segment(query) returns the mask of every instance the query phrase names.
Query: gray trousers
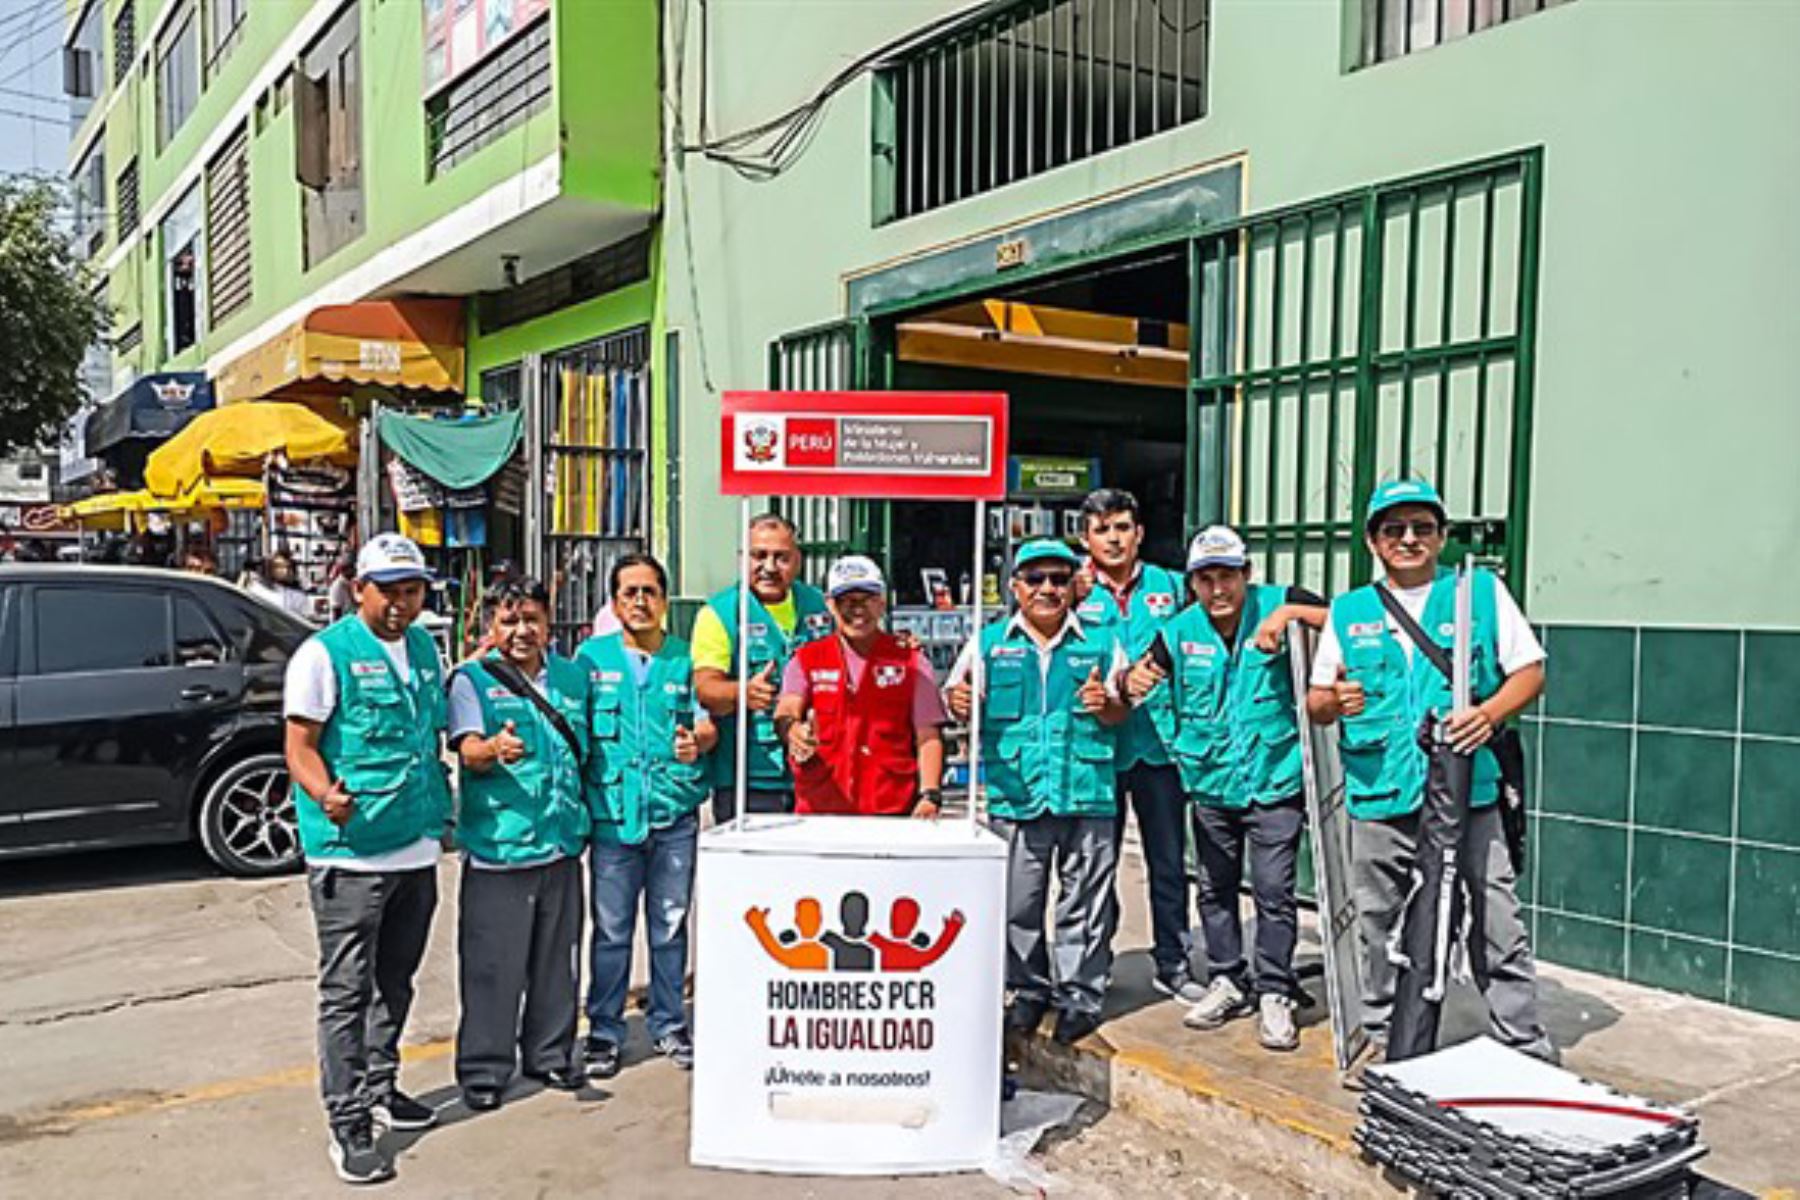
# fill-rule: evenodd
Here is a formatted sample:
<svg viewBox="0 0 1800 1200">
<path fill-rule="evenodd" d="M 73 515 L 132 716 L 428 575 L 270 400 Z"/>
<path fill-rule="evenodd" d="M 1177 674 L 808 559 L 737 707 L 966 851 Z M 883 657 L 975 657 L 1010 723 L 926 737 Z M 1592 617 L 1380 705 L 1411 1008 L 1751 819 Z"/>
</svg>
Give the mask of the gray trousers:
<svg viewBox="0 0 1800 1200">
<path fill-rule="evenodd" d="M 1458 865 L 1469 887 L 1469 966 L 1488 1006 L 1492 1036 L 1503 1043 L 1548 1059 L 1554 1054 L 1539 1015 L 1535 965 L 1515 890 L 1515 879 L 1497 806 L 1470 811 Z M 1366 968 L 1364 998 L 1365 1027 L 1373 1036 L 1386 1037 L 1398 980 L 1398 968 L 1389 960 L 1387 944 L 1402 920 L 1416 854 L 1419 814 L 1390 819 L 1353 821 L 1352 846 L 1356 897 Z"/>
<path fill-rule="evenodd" d="M 460 1087 L 501 1088 L 510 1080 L 517 1065 L 536 1077 L 571 1066 L 578 1013 L 578 954 L 583 915 L 582 860 L 571 856 L 543 866 L 508 870 L 481 869 L 465 862 L 462 877 L 458 943 L 461 1010 L 456 1045 L 455 1072 Z"/>
<path fill-rule="evenodd" d="M 1117 829 L 1114 817 L 1071 817 L 1045 815 L 1022 822 L 990 817 L 990 827 L 1009 844 L 1006 984 L 1016 998 L 1081 1013 L 1099 1014 L 1112 964 L 1111 938 L 1117 902 L 1114 887 L 1117 862 Z M 1052 937 L 1046 938 L 1045 919 L 1052 874 L 1059 885 Z"/>
<path fill-rule="evenodd" d="M 413 978 L 421 962 L 437 900 L 436 868 L 388 872 L 358 872 L 309 863 L 308 884 L 319 948 L 318 1029 L 321 1089 L 328 1122 L 334 1130 L 347 1129 L 369 1119 L 373 1104 L 384 1101 L 395 1088 L 399 1063 L 399 1042 L 414 995 Z"/>
</svg>

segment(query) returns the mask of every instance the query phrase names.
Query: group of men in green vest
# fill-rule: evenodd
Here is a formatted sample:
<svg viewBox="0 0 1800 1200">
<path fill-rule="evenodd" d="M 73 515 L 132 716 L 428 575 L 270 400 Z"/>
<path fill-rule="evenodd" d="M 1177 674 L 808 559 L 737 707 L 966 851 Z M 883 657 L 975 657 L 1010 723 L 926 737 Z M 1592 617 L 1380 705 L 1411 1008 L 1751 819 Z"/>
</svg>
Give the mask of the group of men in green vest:
<svg viewBox="0 0 1800 1200">
<path fill-rule="evenodd" d="M 458 923 L 459 1019 L 455 1068 L 465 1105 L 474 1112 L 498 1108 L 516 1072 L 551 1089 L 573 1091 L 620 1070 L 625 1001 L 638 908 L 645 912 L 652 967 L 647 1023 L 654 1050 L 684 1068 L 693 1061 L 683 999 L 698 809 L 705 799 L 716 729 L 696 700 L 687 644 L 664 631 L 668 581 L 660 562 L 636 553 L 614 561 L 608 584 L 619 631 L 587 640 L 570 660 L 550 649 L 548 593 L 536 580 L 510 579 L 484 597 L 485 651 L 456 669 L 447 686 L 432 639 L 413 623 L 423 608 L 430 573 L 415 543 L 384 533 L 364 544 L 357 561 L 357 610 L 304 643 L 289 665 L 286 687 L 287 751 L 319 945 L 319 1054 L 331 1161 L 347 1183 L 375 1183 L 395 1173 L 378 1142 L 378 1129 L 417 1130 L 435 1124 L 436 1111 L 398 1089 L 398 1045 L 437 900 L 436 865 L 449 828 L 462 857 Z M 589 859 L 592 926 L 585 1045 L 577 1046 L 584 852 Z M 460 775 L 454 806 L 442 755 L 447 743 Z"/>
<path fill-rule="evenodd" d="M 1255 1013 L 1261 1043 L 1278 1051 L 1295 1047 L 1296 856 L 1304 821 L 1301 737 L 1287 630 L 1297 620 L 1322 632 L 1304 705 L 1315 723 L 1341 722 L 1357 898 L 1366 961 L 1365 1026 L 1383 1039 L 1398 979 L 1387 949 L 1411 890 L 1427 764 L 1417 733 L 1427 713 L 1442 719 L 1455 749 L 1476 758 L 1460 871 L 1470 884 L 1471 962 L 1500 1041 L 1554 1058 L 1538 1014 L 1534 966 L 1495 801 L 1497 770 L 1486 742 L 1542 691 L 1544 653 L 1502 581 L 1482 570 L 1473 577 L 1472 704 L 1453 712 L 1450 682 L 1408 636 L 1395 607 L 1444 647 L 1454 634 L 1452 575 L 1437 565 L 1448 532 L 1444 503 L 1427 483 L 1401 480 L 1375 489 L 1363 530 L 1384 578 L 1331 600 L 1256 580 L 1243 539 L 1218 525 L 1192 539 L 1183 575 L 1142 562 L 1143 518 L 1130 493 L 1102 488 L 1082 504 L 1085 557 L 1058 540 L 1029 541 L 1014 553 L 1009 584 L 1016 610 L 975 634 L 945 680 L 947 711 L 961 721 L 982 705 L 981 773 L 991 827 L 1008 841 L 1007 1026 L 1032 1031 L 1055 1009 L 1054 1038 L 1071 1043 L 1100 1026 L 1118 921 L 1117 864 L 1128 814 L 1135 813 L 1148 881 L 1156 987 L 1189 1007 L 1186 1024 L 1206 1030 Z M 288 668 L 287 749 L 320 946 L 319 1043 L 331 1156 L 342 1178 L 360 1183 L 392 1176 L 374 1129 L 426 1127 L 436 1114 L 397 1089 L 398 1044 L 436 901 L 435 865 L 453 805 L 440 754 L 446 736 L 461 772 L 455 839 L 461 850 L 459 1084 L 471 1110 L 496 1108 L 516 1069 L 554 1089 L 618 1071 L 636 911 L 645 909 L 652 970 L 648 1023 L 655 1049 L 687 1067 L 693 1056 L 681 997 L 700 805 L 710 794 L 715 822 L 743 813 L 795 811 L 793 720 L 777 721 L 784 674 L 804 646 L 839 628 L 823 593 L 798 580 L 802 557 L 792 524 L 767 513 L 749 526 L 749 594 L 727 587 L 698 613 L 691 646 L 664 631 L 669 581 L 655 558 L 632 554 L 613 564 L 608 588 L 619 631 L 587 640 L 570 661 L 549 649 L 548 598 L 540 584 L 515 579 L 489 596 L 486 653 L 457 669 L 447 690 L 431 639 L 414 626 L 429 579 L 419 548 L 396 534 L 373 537 L 358 557 L 358 609 L 304 644 Z M 589 856 L 592 930 L 585 1046 L 576 1047 L 583 852 Z M 1207 982 L 1190 970 L 1187 844 L 1192 831 Z M 1256 916 L 1255 948 L 1246 955 L 1238 903 L 1247 861 Z M 734 746 L 742 710 L 746 784 L 738 793 Z"/>
<path fill-rule="evenodd" d="M 982 767 L 991 825 L 1009 841 L 1008 1027 L 1033 1031 L 1056 1009 L 1055 1038 L 1072 1042 L 1100 1025 L 1119 907 L 1114 883 L 1127 812 L 1136 814 L 1148 885 L 1156 988 L 1189 1005 L 1185 1023 L 1202 1031 L 1254 1013 L 1259 1041 L 1272 1051 L 1296 1048 L 1296 857 L 1305 821 L 1302 734 L 1287 628 L 1298 621 L 1321 632 L 1304 705 L 1316 724 L 1339 722 L 1353 834 L 1353 871 L 1365 959 L 1364 1023 L 1376 1046 L 1384 1045 L 1398 978 L 1391 950 L 1413 881 L 1427 763 L 1418 735 L 1427 713 L 1442 719 L 1456 751 L 1474 756 L 1475 787 L 1459 859 L 1471 896 L 1471 964 L 1499 1040 L 1546 1058 L 1556 1057 L 1539 1018 L 1534 967 L 1495 801 L 1497 769 L 1486 742 L 1542 692 L 1544 653 L 1502 581 L 1486 571 L 1474 572 L 1472 704 L 1453 712 L 1451 684 L 1383 606 L 1384 592 L 1445 648 L 1453 638 L 1454 577 L 1437 564 L 1448 534 L 1444 503 L 1430 485 L 1412 479 L 1380 485 L 1366 503 L 1363 532 L 1383 577 L 1329 601 L 1301 589 L 1257 581 L 1244 541 L 1225 526 L 1203 529 L 1190 544 L 1184 577 L 1140 560 L 1144 521 L 1129 493 L 1102 488 L 1082 504 L 1085 559 L 1059 541 L 1024 544 L 1011 565 L 1015 614 L 978 633 L 949 675 L 949 710 L 961 720 L 982 704 Z M 1203 986 L 1191 972 L 1186 851 L 1190 827 L 1198 863 L 1198 904 L 1207 978 Z M 1238 895 L 1248 864 L 1256 923 L 1254 952 L 1246 956 Z M 1061 895 L 1047 936 L 1044 913 L 1053 874 Z"/>
</svg>

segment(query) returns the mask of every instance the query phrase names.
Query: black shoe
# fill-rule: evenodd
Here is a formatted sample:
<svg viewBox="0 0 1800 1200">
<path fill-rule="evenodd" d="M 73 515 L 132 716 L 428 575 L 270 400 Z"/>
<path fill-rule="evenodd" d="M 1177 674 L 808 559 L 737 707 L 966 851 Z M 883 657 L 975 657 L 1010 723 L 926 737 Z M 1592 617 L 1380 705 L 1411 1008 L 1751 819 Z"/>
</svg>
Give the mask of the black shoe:
<svg viewBox="0 0 1800 1200">
<path fill-rule="evenodd" d="M 434 1109 L 395 1089 L 385 1099 L 374 1103 L 372 1114 L 375 1123 L 390 1130 L 403 1132 L 428 1129 L 437 1123 L 437 1115 Z"/>
<path fill-rule="evenodd" d="M 385 1181 L 394 1177 L 395 1171 L 392 1165 L 376 1148 L 372 1121 L 364 1120 L 354 1125 L 332 1130 L 329 1155 L 337 1175 L 342 1181 L 352 1184 L 371 1184 Z"/>
<path fill-rule="evenodd" d="M 503 1092 L 501 1088 L 488 1086 L 472 1086 L 464 1089 L 462 1095 L 464 1106 L 473 1112 L 490 1112 L 498 1109 L 502 1105 Z"/>
<path fill-rule="evenodd" d="M 585 1070 L 588 1078 L 611 1078 L 617 1075 L 621 1066 L 621 1049 L 617 1043 L 601 1037 L 591 1036 L 585 1041 L 584 1050 Z"/>
<path fill-rule="evenodd" d="M 540 1083 L 547 1089 L 570 1092 L 580 1091 L 586 1085 L 586 1074 L 580 1070 L 570 1067 L 562 1067 L 543 1072 L 526 1072 L 526 1077 Z"/>
<path fill-rule="evenodd" d="M 1034 1034 L 1048 1010 L 1048 1005 L 1041 1001 L 1022 998 L 1015 998 L 1005 1008 L 1005 1028 L 1009 1031 L 1027 1034 Z"/>
<path fill-rule="evenodd" d="M 694 1050 L 691 1037 L 685 1028 L 678 1028 L 658 1038 L 652 1044 L 653 1051 L 666 1057 L 682 1070 L 692 1070 Z"/>
<path fill-rule="evenodd" d="M 1053 1036 L 1056 1042 L 1065 1045 L 1072 1045 L 1097 1030 L 1102 1025 L 1102 1016 L 1098 1013 L 1064 1010 L 1059 1013 L 1055 1024 Z"/>
</svg>

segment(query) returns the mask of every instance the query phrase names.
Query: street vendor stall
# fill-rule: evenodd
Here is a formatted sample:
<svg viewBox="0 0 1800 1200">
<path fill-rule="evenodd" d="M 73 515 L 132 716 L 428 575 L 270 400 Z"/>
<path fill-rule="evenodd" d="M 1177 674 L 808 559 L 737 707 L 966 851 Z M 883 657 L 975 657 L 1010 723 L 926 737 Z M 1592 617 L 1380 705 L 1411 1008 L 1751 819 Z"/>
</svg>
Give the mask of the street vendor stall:
<svg viewBox="0 0 1800 1200">
<path fill-rule="evenodd" d="M 931 822 L 878 817 L 744 816 L 700 836 L 695 1004 L 696 1055 L 690 1158 L 697 1165 L 798 1174 L 891 1174 L 975 1169 L 991 1158 L 999 1140 L 1006 845 L 977 822 L 977 796 L 971 783 L 964 819 Z M 1005 494 L 1006 398 L 991 394 L 727 393 L 723 405 L 722 490 L 745 498 L 742 528 L 747 530 L 750 497 L 774 495 L 884 496 L 974 501 L 978 557 L 986 502 Z M 737 678 L 747 677 L 746 600 L 740 600 Z M 750 595 L 747 535 L 740 559 L 740 598 Z M 741 795 L 745 778 L 744 738 L 737 741 L 736 780 Z M 738 729 L 748 727 L 741 698 Z"/>
</svg>

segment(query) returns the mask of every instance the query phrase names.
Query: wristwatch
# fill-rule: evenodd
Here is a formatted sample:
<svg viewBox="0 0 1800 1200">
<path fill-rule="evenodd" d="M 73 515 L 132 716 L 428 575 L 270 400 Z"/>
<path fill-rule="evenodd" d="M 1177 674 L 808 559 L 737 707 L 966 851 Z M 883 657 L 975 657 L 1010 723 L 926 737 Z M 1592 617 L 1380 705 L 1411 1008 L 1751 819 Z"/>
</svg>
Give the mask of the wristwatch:
<svg viewBox="0 0 1800 1200">
<path fill-rule="evenodd" d="M 934 788 L 921 790 L 918 799 L 918 803 L 929 803 L 936 807 L 942 807 L 942 789 Z"/>
</svg>

